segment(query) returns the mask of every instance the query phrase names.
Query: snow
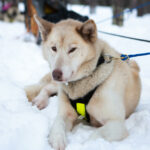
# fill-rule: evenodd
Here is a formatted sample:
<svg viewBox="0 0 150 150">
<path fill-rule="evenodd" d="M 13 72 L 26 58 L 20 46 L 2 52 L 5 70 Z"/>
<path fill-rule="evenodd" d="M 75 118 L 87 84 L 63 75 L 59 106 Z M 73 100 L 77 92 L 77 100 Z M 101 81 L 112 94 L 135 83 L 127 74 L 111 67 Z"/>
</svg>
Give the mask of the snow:
<svg viewBox="0 0 150 150">
<path fill-rule="evenodd" d="M 52 149 L 48 142 L 48 136 L 50 128 L 55 118 L 57 110 L 57 97 L 50 98 L 49 106 L 41 111 L 29 103 L 23 89 L 26 86 L 38 82 L 43 75 L 50 71 L 47 63 L 42 56 L 41 47 L 36 45 L 34 41 L 23 40 L 25 36 L 25 28 L 23 23 L 8 23 L 0 22 L 0 150 L 50 150 Z M 141 68 L 142 92 L 140 103 L 135 111 L 126 121 L 126 125 L 129 131 L 129 136 L 122 141 L 116 142 L 108 142 L 100 138 L 94 141 L 86 141 L 87 137 L 96 129 L 92 127 L 81 123 L 75 127 L 73 131 L 67 134 L 68 143 L 66 150 L 108 150 L 149 150 L 150 146 L 150 93 L 149 95 L 150 87 L 150 72 L 149 68 L 150 60 L 150 55 L 145 57 L 141 57 L 135 58 Z M 119 27 L 111 25 L 111 21 L 103 22 L 105 23 L 98 24 L 98 29 L 106 31 L 139 38 L 150 39 L 150 15 L 146 15 L 138 18 L 136 16 L 136 11 L 131 14 L 125 15 L 125 24 L 123 27 Z M 146 52 L 150 52 L 150 44 L 142 42 L 114 37 L 107 35 L 99 34 L 99 37 L 105 40 L 120 52 L 130 54 Z M 90 16 L 97 22 L 111 16 L 111 9 L 106 7 L 97 7 L 96 14 Z M 88 15 L 88 7 L 78 6 L 69 6 L 69 9 L 73 9 L 85 15 Z"/>
</svg>

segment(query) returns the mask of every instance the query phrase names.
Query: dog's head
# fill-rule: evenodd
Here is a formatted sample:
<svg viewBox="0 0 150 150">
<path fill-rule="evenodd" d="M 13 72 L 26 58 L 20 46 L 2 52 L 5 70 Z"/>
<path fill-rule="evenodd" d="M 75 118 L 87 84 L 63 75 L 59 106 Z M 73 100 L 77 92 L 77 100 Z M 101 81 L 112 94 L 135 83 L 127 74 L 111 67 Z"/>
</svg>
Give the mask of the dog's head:
<svg viewBox="0 0 150 150">
<path fill-rule="evenodd" d="M 62 82 L 68 82 L 78 80 L 84 77 L 85 75 L 86 74 L 81 72 L 85 71 L 83 72 L 87 72 L 90 70 L 87 70 L 83 69 L 85 64 L 95 58 L 96 54 L 94 44 L 97 40 L 97 31 L 96 26 L 93 20 L 89 20 L 83 23 L 70 19 L 62 21 L 56 24 L 46 21 L 42 19 L 35 15 L 35 19 L 38 25 L 41 35 L 43 44 L 44 54 L 50 65 L 52 74 L 54 80 Z M 85 69 L 89 69 L 91 68 L 87 68 Z"/>
</svg>

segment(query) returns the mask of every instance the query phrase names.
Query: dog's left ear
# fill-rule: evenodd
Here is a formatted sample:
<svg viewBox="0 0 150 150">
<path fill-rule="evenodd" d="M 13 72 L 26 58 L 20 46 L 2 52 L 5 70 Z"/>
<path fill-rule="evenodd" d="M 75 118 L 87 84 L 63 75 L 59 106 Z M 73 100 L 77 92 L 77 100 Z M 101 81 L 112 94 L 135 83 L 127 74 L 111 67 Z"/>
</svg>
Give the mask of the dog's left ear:
<svg viewBox="0 0 150 150">
<path fill-rule="evenodd" d="M 34 18 L 38 26 L 39 30 L 41 34 L 42 40 L 45 41 L 47 40 L 47 37 L 50 32 L 51 32 L 52 28 L 54 25 L 54 24 L 43 19 L 36 15 L 34 15 Z"/>
<path fill-rule="evenodd" d="M 82 26 L 78 27 L 77 28 L 77 32 L 82 36 L 84 40 L 91 42 L 92 42 L 96 41 L 97 37 L 97 29 L 96 25 L 94 21 L 90 19 L 90 20 L 87 21 L 82 24 Z"/>
</svg>

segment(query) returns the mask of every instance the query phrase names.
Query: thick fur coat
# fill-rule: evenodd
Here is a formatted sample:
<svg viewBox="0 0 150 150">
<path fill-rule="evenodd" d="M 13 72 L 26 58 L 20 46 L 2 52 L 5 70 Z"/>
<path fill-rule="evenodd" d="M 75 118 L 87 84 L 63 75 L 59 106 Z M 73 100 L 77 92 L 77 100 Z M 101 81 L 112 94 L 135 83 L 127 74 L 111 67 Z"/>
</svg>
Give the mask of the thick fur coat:
<svg viewBox="0 0 150 150">
<path fill-rule="evenodd" d="M 120 140 L 124 139 L 128 134 L 124 121 L 135 109 L 140 99 L 141 85 L 139 75 L 139 68 L 135 61 L 127 60 L 129 61 L 124 61 L 117 59 L 109 60 L 109 55 L 115 58 L 119 58 L 120 54 L 112 48 L 105 42 L 97 37 L 97 30 L 94 21 L 90 20 L 84 23 L 73 20 L 67 20 L 54 24 L 46 21 L 35 15 L 35 18 L 42 36 L 43 42 L 43 53 L 50 66 L 50 74 L 44 77 L 44 79 L 37 84 L 26 88 L 26 92 L 29 99 L 41 109 L 47 105 L 49 96 L 55 93 L 58 93 L 59 103 L 59 107 L 56 119 L 49 135 L 49 141 L 54 148 L 58 150 L 64 150 L 67 142 L 66 139 L 66 131 L 71 130 L 73 127 L 78 117 L 76 112 L 70 103 L 69 98 L 74 99 L 84 96 L 91 90 L 97 86 L 98 87 L 86 107 L 87 111 L 90 116 L 90 124 L 99 128 L 90 136 L 88 140 L 92 140 L 101 137 L 109 141 Z M 104 56 L 105 62 L 97 67 L 97 62 L 100 56 Z"/>
</svg>

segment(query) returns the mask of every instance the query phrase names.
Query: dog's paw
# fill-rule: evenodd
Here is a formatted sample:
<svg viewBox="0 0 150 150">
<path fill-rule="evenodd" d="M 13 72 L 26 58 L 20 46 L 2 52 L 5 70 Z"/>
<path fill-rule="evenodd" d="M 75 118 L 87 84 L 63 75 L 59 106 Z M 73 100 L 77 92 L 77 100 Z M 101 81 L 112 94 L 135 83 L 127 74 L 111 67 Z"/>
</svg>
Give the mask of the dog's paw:
<svg viewBox="0 0 150 150">
<path fill-rule="evenodd" d="M 66 144 L 66 137 L 65 132 L 61 132 L 59 133 L 54 131 L 56 130 L 54 130 L 50 133 L 49 138 L 49 142 L 52 147 L 56 150 L 65 150 Z"/>
<path fill-rule="evenodd" d="M 43 97 L 45 96 L 41 97 L 43 96 L 39 96 L 35 97 L 32 101 L 32 104 L 35 105 L 40 109 L 41 109 L 45 108 L 48 104 L 48 97 Z"/>
<path fill-rule="evenodd" d="M 128 132 L 123 122 L 117 121 L 110 121 L 102 127 L 99 128 L 93 132 L 89 138 L 89 140 L 95 140 L 99 138 L 102 138 L 108 141 L 118 141 L 122 140 L 128 136 Z"/>
</svg>

